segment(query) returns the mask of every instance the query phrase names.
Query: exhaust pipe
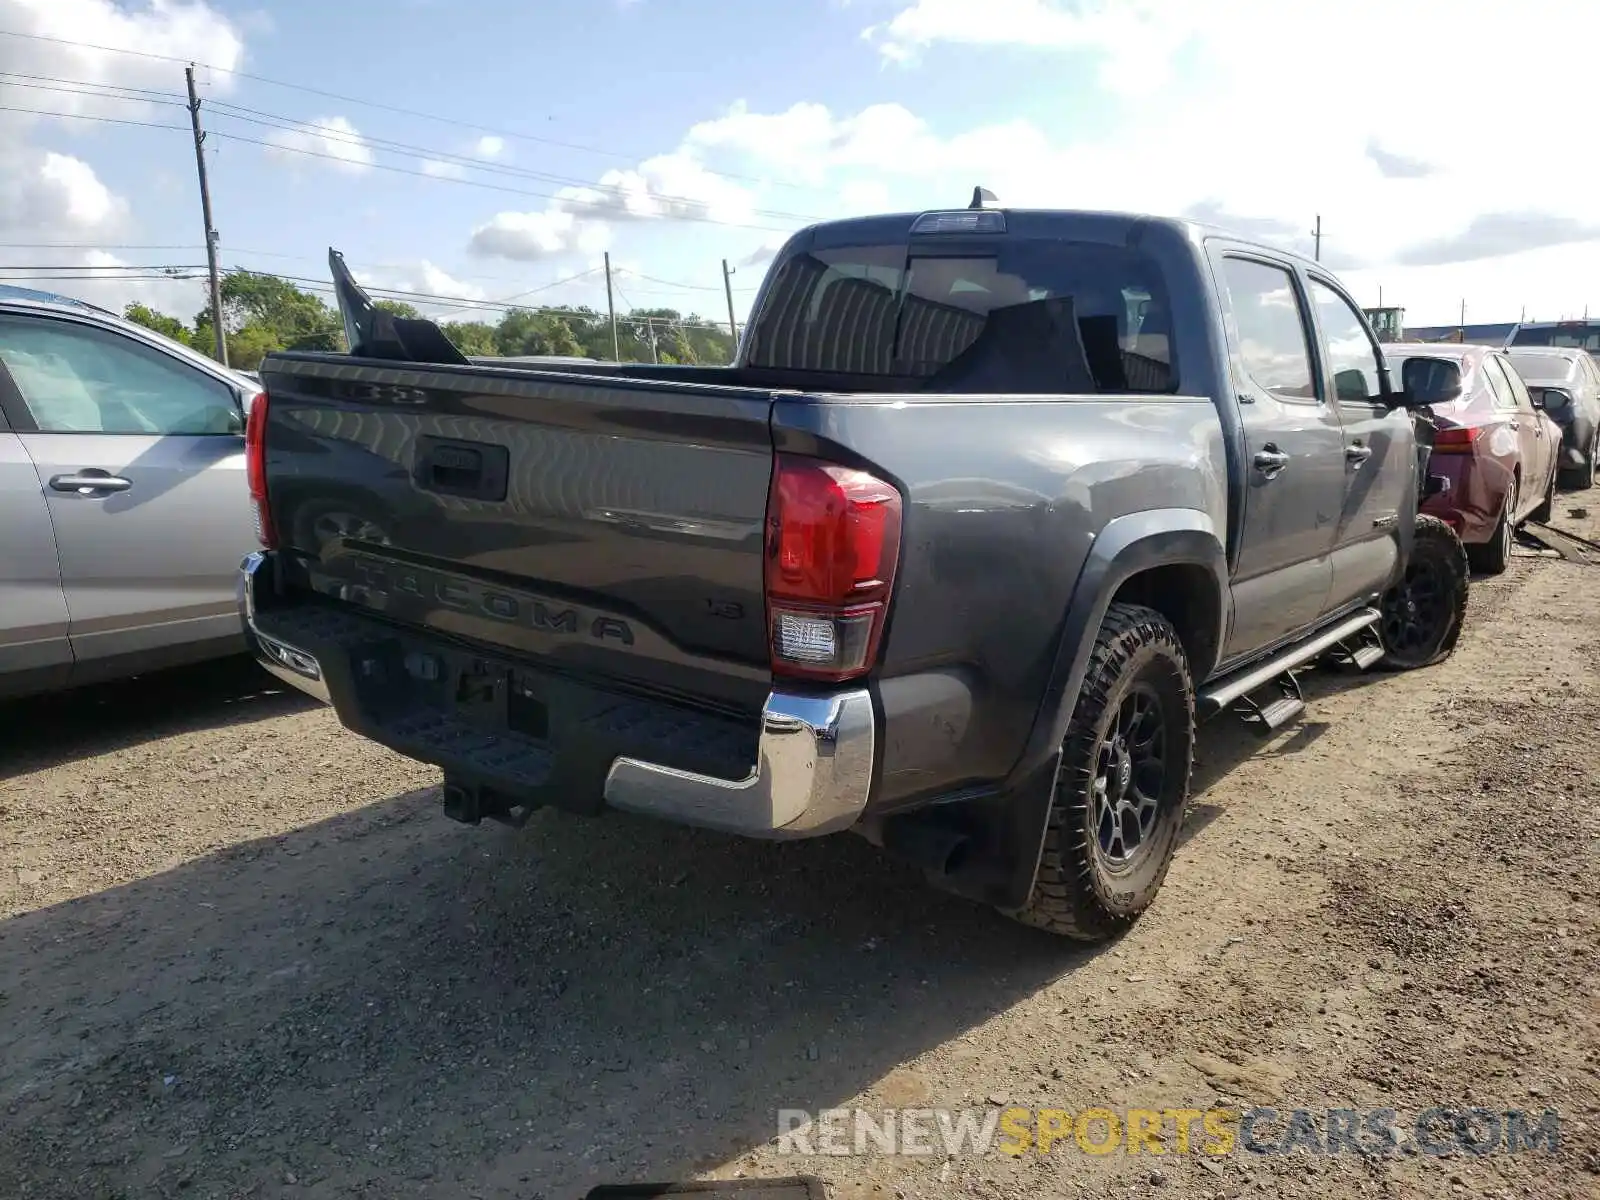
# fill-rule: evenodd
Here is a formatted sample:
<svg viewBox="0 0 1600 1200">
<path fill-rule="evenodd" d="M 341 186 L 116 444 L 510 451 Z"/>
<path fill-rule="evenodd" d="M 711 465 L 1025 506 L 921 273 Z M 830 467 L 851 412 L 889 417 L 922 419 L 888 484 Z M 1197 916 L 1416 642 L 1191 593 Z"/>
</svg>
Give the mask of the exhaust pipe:
<svg viewBox="0 0 1600 1200">
<path fill-rule="evenodd" d="M 912 816 L 893 817 L 885 822 L 882 831 L 882 848 L 901 859 L 939 875 L 951 875 L 964 864 L 971 846 L 970 836 L 956 829 Z"/>
</svg>

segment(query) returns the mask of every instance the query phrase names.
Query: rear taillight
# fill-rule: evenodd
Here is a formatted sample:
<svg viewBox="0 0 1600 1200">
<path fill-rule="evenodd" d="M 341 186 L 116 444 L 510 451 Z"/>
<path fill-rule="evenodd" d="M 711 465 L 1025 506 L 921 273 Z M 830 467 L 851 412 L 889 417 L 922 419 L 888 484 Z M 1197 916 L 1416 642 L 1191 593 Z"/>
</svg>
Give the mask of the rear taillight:
<svg viewBox="0 0 1600 1200">
<path fill-rule="evenodd" d="M 1453 427 L 1439 428 L 1435 434 L 1433 452 L 1437 454 L 1472 454 L 1476 442 L 1482 431 L 1482 427 Z"/>
<path fill-rule="evenodd" d="M 882 634 L 900 548 L 901 496 L 893 486 L 865 472 L 809 458 L 779 454 L 776 459 L 767 515 L 765 586 L 773 674 L 782 676 L 837 681 L 865 674 L 873 665 Z"/>
<path fill-rule="evenodd" d="M 265 443 L 268 409 L 268 396 L 264 391 L 255 396 L 249 407 L 246 424 L 245 443 L 247 485 L 254 513 L 257 536 L 263 547 L 270 549 L 277 547 L 277 538 L 269 507 L 266 477 Z"/>
</svg>

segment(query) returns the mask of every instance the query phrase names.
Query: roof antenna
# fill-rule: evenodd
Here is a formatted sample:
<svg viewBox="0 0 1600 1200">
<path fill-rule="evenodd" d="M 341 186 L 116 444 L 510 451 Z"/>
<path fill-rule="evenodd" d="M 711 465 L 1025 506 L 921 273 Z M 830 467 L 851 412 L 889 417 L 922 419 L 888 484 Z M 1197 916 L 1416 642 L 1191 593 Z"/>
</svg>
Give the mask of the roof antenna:
<svg viewBox="0 0 1600 1200">
<path fill-rule="evenodd" d="M 998 200 L 994 193 L 980 186 L 975 187 L 969 209 L 975 210 L 998 206 Z"/>
</svg>

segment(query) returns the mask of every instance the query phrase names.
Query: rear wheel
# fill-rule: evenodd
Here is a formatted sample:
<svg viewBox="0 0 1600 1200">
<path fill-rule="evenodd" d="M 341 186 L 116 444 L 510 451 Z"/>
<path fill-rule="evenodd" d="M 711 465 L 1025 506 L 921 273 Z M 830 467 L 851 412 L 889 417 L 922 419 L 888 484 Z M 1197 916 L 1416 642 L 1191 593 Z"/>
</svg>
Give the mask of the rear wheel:
<svg viewBox="0 0 1600 1200">
<path fill-rule="evenodd" d="M 1173 857 L 1188 795 L 1194 735 L 1194 693 L 1186 656 L 1174 627 L 1162 614 L 1144 606 L 1112 604 L 1102 625 L 1066 736 L 1043 852 L 1032 895 L 1024 908 L 1009 914 L 1027 924 L 1085 941 L 1103 941 L 1125 929 L 1153 902 Z"/>
<path fill-rule="evenodd" d="M 1583 464 L 1563 476 L 1563 484 L 1575 490 L 1590 490 L 1594 485 L 1598 458 L 1600 458 L 1600 434 L 1597 435 L 1585 453 Z"/>
<path fill-rule="evenodd" d="M 1514 541 L 1516 507 L 1518 498 L 1519 481 L 1514 477 L 1498 521 L 1489 540 L 1483 544 L 1466 548 L 1471 568 L 1481 573 L 1496 575 L 1504 573 L 1508 566 Z"/>
<path fill-rule="evenodd" d="M 1539 523 L 1547 523 L 1552 517 L 1557 485 L 1557 473 L 1552 471 L 1542 502 L 1529 516 L 1528 521 Z"/>
<path fill-rule="evenodd" d="M 1381 597 L 1379 634 L 1384 656 L 1379 665 L 1392 670 L 1413 669 L 1437 663 L 1451 654 L 1462 630 L 1469 589 L 1469 565 L 1461 541 L 1448 524 L 1434 516 L 1418 515 L 1411 550 L 1402 579 Z"/>
</svg>

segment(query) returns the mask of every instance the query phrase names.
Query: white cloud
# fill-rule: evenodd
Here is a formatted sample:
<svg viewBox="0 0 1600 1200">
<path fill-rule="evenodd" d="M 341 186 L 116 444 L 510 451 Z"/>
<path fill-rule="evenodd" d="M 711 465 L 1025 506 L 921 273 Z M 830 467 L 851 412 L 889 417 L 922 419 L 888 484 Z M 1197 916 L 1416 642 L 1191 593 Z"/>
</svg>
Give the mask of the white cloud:
<svg viewBox="0 0 1600 1200">
<path fill-rule="evenodd" d="M 931 46 L 950 44 L 966 47 L 1016 46 L 1045 51 L 1080 51 L 1101 56 L 1100 82 L 1112 91 L 1145 89 L 1162 77 L 1171 56 L 1211 18 L 1214 4 L 1174 3 L 1170 0 L 1081 0 L 1077 3 L 1034 0 L 915 0 L 886 21 L 866 28 L 862 34 L 891 63 L 912 63 Z"/>
<path fill-rule="evenodd" d="M 486 299 L 486 292 L 481 286 L 455 278 L 430 262 L 424 260 L 419 264 L 420 286 L 414 290 L 436 295 L 466 300 L 480 301 Z"/>
<path fill-rule="evenodd" d="M 764 266 L 772 261 L 788 240 L 789 235 L 775 235 L 766 239 L 753 250 L 737 260 L 734 265 L 743 268 L 750 268 Z"/>
<path fill-rule="evenodd" d="M 864 215 L 883 211 L 891 206 L 890 189 L 881 179 L 858 179 L 845 181 L 839 188 L 840 203 L 847 213 Z"/>
<path fill-rule="evenodd" d="M 607 170 L 593 186 L 562 188 L 544 209 L 524 212 L 502 211 L 473 231 L 468 247 L 477 254 L 529 261 L 571 253 L 592 253 L 605 248 L 610 242 L 610 224 L 671 218 L 740 224 L 753 220 L 753 193 L 734 181 L 711 172 L 688 149 L 647 159 L 636 168 Z"/>
<path fill-rule="evenodd" d="M 39 246 L 8 251 L 7 267 L 24 268 L 33 264 L 61 267 L 85 277 L 38 283 L 41 288 L 66 292 L 117 311 L 134 299 L 188 316 L 201 306 L 201 291 L 194 281 L 126 279 L 125 261 L 106 251 L 55 247 L 127 242 L 137 230 L 130 201 L 109 188 L 92 165 L 94 147 L 115 136 L 119 127 L 10 112 L 0 124 L 0 230 L 7 242 Z M 224 69 L 238 66 L 245 50 L 238 28 L 207 3 L 172 3 L 162 0 L 136 7 L 107 0 L 0 0 L 0 28 L 36 37 L 0 38 L 0 71 L 117 87 L 174 90 L 176 63 L 144 55 L 207 62 Z M 59 113 L 167 121 L 172 110 L 158 109 L 140 100 L 86 95 L 88 87 L 39 95 L 16 103 Z M 234 77 L 225 71 L 201 72 L 202 84 L 213 94 L 228 92 Z"/>
<path fill-rule="evenodd" d="M 0 0 L 0 29 L 52 39 L 0 38 L 0 70 L 103 84 L 173 90 L 179 63 L 188 60 L 207 63 L 224 70 L 200 73 L 201 82 L 214 91 L 227 91 L 245 50 L 239 31 L 227 18 L 204 2 L 182 3 L 160 0 L 135 7 L 108 0 Z M 81 94 L 51 93 L 48 105 L 28 104 L 58 111 L 105 113 L 109 108 L 151 110 L 135 101 L 110 101 Z"/>
<path fill-rule="evenodd" d="M 368 170 L 374 161 L 372 149 L 347 117 L 340 116 L 315 118 L 306 124 L 312 128 L 274 131 L 267 139 L 273 146 L 267 152 L 292 162 L 323 161 L 333 168 L 346 173 L 361 174 Z"/>
<path fill-rule="evenodd" d="M 603 249 L 609 240 L 609 228 L 603 221 L 582 221 L 566 208 L 553 204 L 545 210 L 528 212 L 501 212 L 473 231 L 468 246 L 470 252 L 479 255 L 531 262 L 581 250 L 594 251 Z"/>
<path fill-rule="evenodd" d="M 484 135 L 475 142 L 474 150 L 477 157 L 487 159 L 499 159 L 505 154 L 506 146 L 504 138 L 496 135 Z"/>
<path fill-rule="evenodd" d="M 1047 121 L 1036 112 L 991 122 L 932 121 L 900 102 L 841 112 L 811 101 L 769 111 L 742 102 L 690 128 L 671 153 L 605 176 L 593 188 L 571 189 L 538 213 L 500 213 L 473 236 L 476 250 L 527 258 L 573 253 L 579 232 L 600 241 L 604 224 L 686 216 L 738 224 L 800 224 L 779 212 L 848 213 L 965 204 L 977 184 L 1016 206 L 1103 208 L 1202 217 L 1310 254 L 1312 224 L 1323 217 L 1325 259 L 1354 286 L 1416 308 L 1407 315 L 1423 321 L 1450 320 L 1470 279 L 1469 310 L 1513 316 L 1522 303 L 1573 307 L 1584 285 L 1576 264 L 1600 257 L 1600 227 L 1584 203 L 1593 169 L 1573 147 L 1570 121 L 1532 119 L 1530 112 L 1586 112 L 1592 87 L 1582 70 L 1543 71 L 1535 84 L 1515 65 L 1547 61 L 1554 46 L 1600 41 L 1600 6 L 1575 6 L 1568 0 L 1525 0 L 1511 21 L 1498 0 L 1343 0 L 1207 0 L 878 0 L 881 17 L 863 33 L 885 58 L 911 68 L 927 57 L 930 71 L 959 67 L 988 92 L 1003 78 L 1008 55 L 1053 56 L 1063 79 L 1076 81 L 1072 108 Z M 1481 63 L 1466 86 L 1455 64 Z M 1447 116 L 1439 115 L 1440 87 L 1451 92 Z M 768 244 L 746 257 L 749 264 L 771 256 Z"/>
<path fill-rule="evenodd" d="M 465 173 L 464 167 L 456 163 L 424 158 L 419 160 L 419 169 L 429 177 L 445 179 L 459 179 L 464 177 Z"/>
</svg>

